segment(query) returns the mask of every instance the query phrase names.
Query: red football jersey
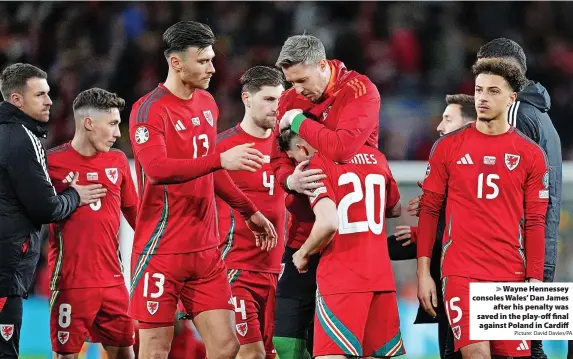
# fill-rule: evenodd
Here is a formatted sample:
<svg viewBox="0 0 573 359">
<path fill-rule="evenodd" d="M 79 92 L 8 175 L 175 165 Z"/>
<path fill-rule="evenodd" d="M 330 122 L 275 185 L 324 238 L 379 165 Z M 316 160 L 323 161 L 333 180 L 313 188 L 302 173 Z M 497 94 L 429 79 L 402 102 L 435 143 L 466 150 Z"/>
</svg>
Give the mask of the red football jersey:
<svg viewBox="0 0 573 359">
<path fill-rule="evenodd" d="M 51 291 L 75 288 L 103 287 L 112 286 L 124 283 L 119 247 L 120 210 L 137 207 L 137 195 L 127 159 L 123 152 L 113 149 L 109 152 L 100 152 L 93 156 L 87 157 L 77 152 L 69 143 L 48 150 L 49 175 L 58 193 L 65 190 L 73 178 L 75 172 L 79 172 L 78 185 L 101 184 L 107 189 L 106 196 L 94 204 L 81 206 L 66 219 L 60 222 L 50 224 L 49 247 L 49 265 L 52 275 L 50 286 Z"/>
<path fill-rule="evenodd" d="M 264 216 L 272 222 L 279 237 L 277 246 L 267 253 L 256 246 L 254 235 L 246 225 L 243 216 L 217 196 L 216 199 L 218 227 L 222 242 L 221 247 L 222 256 L 228 268 L 264 272 L 279 273 L 282 255 L 284 250 L 285 216 L 286 211 L 284 202 L 285 194 L 282 188 L 275 184 L 274 174 L 270 165 L 271 147 L 275 145 L 276 139 L 272 135 L 265 139 L 254 137 L 244 131 L 239 124 L 218 135 L 216 147 L 218 152 L 224 152 L 238 145 L 249 143 L 255 143 L 254 148 L 262 152 L 267 161 L 257 172 L 243 171 L 230 171 L 229 175 L 240 190 L 246 194 Z"/>
<path fill-rule="evenodd" d="M 172 94 L 167 88 L 160 84 L 156 89 L 143 97 L 134 104 L 130 116 L 130 135 L 135 161 L 140 198 L 136 228 L 134 236 L 133 253 L 160 254 L 188 253 L 204 250 L 218 246 L 218 240 L 215 218 L 214 182 L 212 170 L 207 170 L 201 175 L 192 180 L 178 184 L 153 184 L 151 178 L 145 173 L 139 153 L 150 148 L 166 151 L 167 158 L 192 160 L 203 158 L 220 162 L 219 155 L 215 151 L 217 120 L 219 112 L 214 99 L 208 92 L 196 89 L 190 100 L 184 100 Z"/>
<path fill-rule="evenodd" d="M 321 295 L 358 292 L 383 291 L 396 291 L 395 283 L 387 246 L 385 222 L 385 211 L 398 203 L 400 196 L 398 188 L 384 155 L 374 148 L 364 145 L 348 164 L 337 164 L 318 153 L 310 160 L 309 169 L 322 169 L 327 176 L 323 181 L 324 187 L 318 188 L 309 199 L 312 207 L 322 198 L 328 197 L 337 204 L 339 220 L 339 228 L 331 243 L 323 250 L 317 271 L 317 286 Z"/>
<path fill-rule="evenodd" d="M 442 276 L 454 275 L 493 281 L 524 281 L 526 274 L 526 257 L 540 256 L 542 269 L 543 253 L 526 252 L 523 229 L 528 227 L 525 210 L 528 203 L 537 202 L 548 202 L 548 167 L 545 155 L 541 148 L 513 127 L 506 133 L 494 136 L 485 134 L 476 129 L 475 124 L 471 124 L 438 140 L 432 152 L 423 186 L 423 190 L 443 195 L 447 188 L 446 227 L 443 239 Z M 431 256 L 426 247 L 418 238 L 418 256 Z M 420 237 L 427 230 L 420 225 L 418 232 Z M 546 205 L 540 207 L 542 217 L 546 210 Z M 537 239 L 525 237 L 525 241 L 532 241 Z M 544 241 L 543 231 L 540 240 Z"/>
<path fill-rule="evenodd" d="M 291 214 L 289 223 L 287 228 L 286 241 L 286 245 L 294 249 L 299 249 L 309 236 L 315 221 L 315 217 L 311 207 L 309 206 L 308 197 L 302 194 L 294 193 L 289 193 L 286 198 L 285 203 L 287 210 Z"/>
</svg>

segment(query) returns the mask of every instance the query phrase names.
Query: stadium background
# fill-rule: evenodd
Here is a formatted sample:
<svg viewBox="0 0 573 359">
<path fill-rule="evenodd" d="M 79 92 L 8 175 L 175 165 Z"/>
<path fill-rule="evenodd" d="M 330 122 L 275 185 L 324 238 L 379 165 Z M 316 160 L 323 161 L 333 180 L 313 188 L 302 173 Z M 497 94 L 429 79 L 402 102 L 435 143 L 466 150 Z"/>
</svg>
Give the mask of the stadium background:
<svg viewBox="0 0 573 359">
<path fill-rule="evenodd" d="M 438 136 L 435 130 L 444 106 L 444 95 L 448 93 L 473 93 L 473 80 L 469 71 L 479 45 L 495 37 L 504 36 L 514 39 L 523 46 L 528 58 L 528 78 L 542 82 L 552 97 L 551 117 L 561 137 L 564 160 L 573 160 L 573 48 L 573 23 L 568 19 L 573 12 L 573 3 L 525 2 L 236 2 L 173 2 L 118 3 L 93 1 L 88 3 L 76 2 L 0 2 L 0 67 L 19 61 L 34 63 L 48 72 L 53 106 L 47 147 L 63 143 L 73 136 L 72 100 L 82 89 L 97 86 L 116 92 L 127 100 L 128 108 L 123 114 L 123 138 L 115 144 L 131 156 L 127 127 L 129 109 L 134 101 L 165 79 L 167 69 L 161 49 L 161 34 L 170 24 L 183 19 L 193 19 L 209 23 L 218 38 L 215 66 L 217 71 L 210 88 L 220 107 L 219 131 L 238 123 L 243 114 L 238 79 L 243 70 L 255 65 L 273 65 L 285 37 L 305 32 L 319 37 L 325 45 L 328 57 L 341 59 L 349 68 L 367 74 L 378 87 L 382 97 L 380 117 L 380 147 L 392 161 L 392 168 L 400 183 L 403 200 L 419 194 L 415 182 L 424 172 L 426 159 L 433 142 Z M 395 263 L 395 275 L 398 282 L 403 335 L 409 358 L 434 358 L 437 351 L 434 325 L 412 326 L 417 303 L 415 296 L 415 263 Z M 39 265 L 35 293 L 26 303 L 21 348 L 23 358 L 50 358 L 47 295 L 48 274 L 43 257 Z M 564 165 L 564 188 L 556 281 L 573 280 L 573 262 L 565 262 L 573 253 L 573 166 L 571 162 Z M 565 357 L 564 342 L 546 342 L 546 347 L 552 358 Z M 132 233 L 130 228 L 122 226 L 121 247 L 128 251 Z M 98 347 L 86 347 L 90 358 L 99 358 Z M 388 230 L 391 234 L 397 221 L 388 221 Z M 400 222 L 414 224 L 416 219 L 407 217 Z"/>
</svg>

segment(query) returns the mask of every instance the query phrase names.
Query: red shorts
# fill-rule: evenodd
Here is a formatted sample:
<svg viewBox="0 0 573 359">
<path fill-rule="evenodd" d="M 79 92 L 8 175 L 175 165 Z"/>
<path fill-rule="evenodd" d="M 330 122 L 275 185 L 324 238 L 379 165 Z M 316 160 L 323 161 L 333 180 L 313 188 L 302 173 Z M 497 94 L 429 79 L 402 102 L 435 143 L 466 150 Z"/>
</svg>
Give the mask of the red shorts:
<svg viewBox="0 0 573 359">
<path fill-rule="evenodd" d="M 129 300 L 126 286 L 122 284 L 114 287 L 69 289 L 51 292 L 50 327 L 51 340 L 53 351 L 60 353 L 79 353 L 86 339 L 95 342 L 99 342 L 105 345 L 117 347 L 130 346 L 134 344 L 134 322 L 127 314 Z"/>
<path fill-rule="evenodd" d="M 193 317 L 204 311 L 220 309 L 233 310 L 230 287 L 226 275 L 226 267 L 217 248 L 213 248 L 204 251 L 178 254 L 150 255 L 132 254 L 132 276 L 129 312 L 132 318 L 143 323 L 160 326 L 173 325 L 178 302 L 180 299 L 186 312 Z"/>
<path fill-rule="evenodd" d="M 347 293 L 322 296 L 318 294 L 316 298 L 316 312 L 314 326 L 314 340 L 313 357 L 326 355 L 365 356 L 379 357 L 404 355 L 405 351 L 401 336 L 399 315 L 396 296 L 396 292 L 365 292 L 361 293 Z"/>
<path fill-rule="evenodd" d="M 272 341 L 274 330 L 275 296 L 278 274 L 239 270 L 230 269 L 228 272 L 228 278 L 233 296 L 233 302 L 235 306 L 235 313 L 237 336 L 241 345 L 263 341 L 266 353 L 266 358 L 273 359 L 277 356 Z"/>
<path fill-rule="evenodd" d="M 444 304 L 449 321 L 454 337 L 455 349 L 456 351 L 463 347 L 474 343 L 483 342 L 483 340 L 470 340 L 470 321 L 469 317 L 470 313 L 469 288 L 471 282 L 488 282 L 488 281 L 456 276 L 448 276 L 442 279 L 444 295 Z M 520 340 L 491 340 L 490 343 L 490 348 L 492 355 L 511 357 L 530 356 L 530 341 Z"/>
</svg>

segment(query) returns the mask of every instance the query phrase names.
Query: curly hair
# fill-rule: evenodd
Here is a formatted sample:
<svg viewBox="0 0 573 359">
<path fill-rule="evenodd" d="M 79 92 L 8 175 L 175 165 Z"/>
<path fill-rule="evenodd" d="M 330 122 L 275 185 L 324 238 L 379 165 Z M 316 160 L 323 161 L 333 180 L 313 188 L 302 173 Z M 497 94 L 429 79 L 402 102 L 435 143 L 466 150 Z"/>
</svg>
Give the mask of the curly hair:
<svg viewBox="0 0 573 359">
<path fill-rule="evenodd" d="M 527 81 L 521 70 L 517 66 L 506 60 L 495 58 L 485 59 L 480 60 L 473 65 L 472 70 L 474 77 L 476 77 L 481 74 L 490 74 L 500 76 L 504 78 L 512 89 L 516 92 L 520 91 L 526 83 Z"/>
</svg>

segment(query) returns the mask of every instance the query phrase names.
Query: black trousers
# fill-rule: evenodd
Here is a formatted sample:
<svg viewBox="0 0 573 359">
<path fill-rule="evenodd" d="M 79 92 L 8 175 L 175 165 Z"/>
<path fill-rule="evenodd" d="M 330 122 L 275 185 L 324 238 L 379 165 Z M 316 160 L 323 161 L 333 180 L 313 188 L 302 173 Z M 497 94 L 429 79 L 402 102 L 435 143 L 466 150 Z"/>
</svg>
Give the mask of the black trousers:
<svg viewBox="0 0 573 359">
<path fill-rule="evenodd" d="M 18 358 L 19 352 L 19 344 L 22 321 L 23 309 L 23 299 L 20 297 L 8 297 L 0 300 L 0 358 L 5 359 Z"/>
</svg>

